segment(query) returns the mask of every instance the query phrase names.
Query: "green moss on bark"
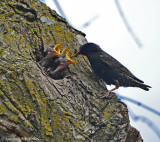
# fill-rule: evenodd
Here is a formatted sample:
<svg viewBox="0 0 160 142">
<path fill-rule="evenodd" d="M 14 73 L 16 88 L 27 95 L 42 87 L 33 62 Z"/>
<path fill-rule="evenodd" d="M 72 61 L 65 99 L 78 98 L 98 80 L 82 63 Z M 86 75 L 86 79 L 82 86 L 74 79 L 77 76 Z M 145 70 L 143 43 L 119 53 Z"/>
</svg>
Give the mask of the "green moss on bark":
<svg viewBox="0 0 160 142">
<path fill-rule="evenodd" d="M 103 100 L 98 98 L 106 92 L 105 84 L 95 75 L 90 67 L 86 58 L 81 58 L 74 59 L 79 63 L 68 66 L 68 73 L 66 77 L 60 80 L 54 80 L 45 75 L 36 62 L 43 58 L 43 53 L 46 47 L 50 44 L 64 43 L 62 49 L 71 46 L 70 50 L 73 52 L 81 44 L 86 42 L 84 34 L 76 30 L 69 25 L 64 18 L 60 17 L 55 11 L 51 10 L 43 4 L 37 0 L 33 1 L 27 0 L 22 1 L 14 0 L 10 1 L 4 0 L 0 2 L 0 61 L 0 121 L 6 126 L 0 128 L 0 131 L 3 132 L 3 137 L 7 139 L 10 136 L 15 135 L 14 139 L 32 139 L 38 141 L 74 141 L 78 142 L 82 141 L 99 140 L 101 141 L 113 139 L 124 139 L 120 137 L 116 131 L 118 127 L 123 126 L 123 130 L 122 135 L 126 136 L 129 122 L 128 115 L 122 108 L 126 106 L 118 100 L 114 93 L 110 100 Z M 115 124 L 118 122 L 117 128 Z M 10 129 L 12 127 L 14 131 Z"/>
</svg>

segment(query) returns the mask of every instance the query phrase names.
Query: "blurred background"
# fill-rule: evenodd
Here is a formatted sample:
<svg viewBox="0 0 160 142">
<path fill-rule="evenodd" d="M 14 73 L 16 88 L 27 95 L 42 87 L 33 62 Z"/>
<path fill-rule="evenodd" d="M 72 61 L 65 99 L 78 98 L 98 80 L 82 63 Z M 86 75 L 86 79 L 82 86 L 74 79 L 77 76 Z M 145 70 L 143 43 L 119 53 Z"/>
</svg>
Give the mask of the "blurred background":
<svg viewBox="0 0 160 142">
<path fill-rule="evenodd" d="M 125 88 L 121 87 L 116 92 L 119 98 L 121 98 L 128 106 L 131 125 L 139 130 L 143 138 L 144 142 L 160 142 L 160 105 L 159 101 L 160 95 L 160 31 L 160 0 L 122 0 L 102 0 L 98 1 L 88 0 L 46 0 L 40 0 L 52 9 L 54 10 L 67 20 L 71 26 L 85 33 L 87 38 L 88 42 L 93 42 L 100 45 L 100 47 L 119 61 L 124 65 L 137 77 L 145 82 L 145 84 L 152 86 L 152 87 L 149 91 L 145 91 L 138 88 Z M 108 90 L 114 87 L 112 86 L 107 86 Z"/>
</svg>

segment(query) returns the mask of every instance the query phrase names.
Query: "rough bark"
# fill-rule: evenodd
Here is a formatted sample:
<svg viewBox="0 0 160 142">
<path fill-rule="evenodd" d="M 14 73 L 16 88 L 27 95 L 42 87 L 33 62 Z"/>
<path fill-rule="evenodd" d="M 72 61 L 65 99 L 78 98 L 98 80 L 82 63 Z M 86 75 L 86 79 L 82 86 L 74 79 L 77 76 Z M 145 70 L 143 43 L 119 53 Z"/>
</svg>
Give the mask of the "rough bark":
<svg viewBox="0 0 160 142">
<path fill-rule="evenodd" d="M 127 106 L 118 99 L 114 93 L 110 95 L 110 99 L 103 99 L 99 98 L 106 92 L 105 84 L 93 72 L 86 58 L 76 58 L 77 64 L 70 65 L 64 75 L 59 78 L 61 79 L 54 79 L 46 75 L 38 64 L 38 62 L 45 56 L 48 45 L 64 42 L 62 49 L 70 45 L 72 54 L 81 45 L 87 42 L 83 33 L 71 27 L 66 20 L 61 17 L 54 11 L 47 7 L 39 1 L 35 0 L 1 0 L 0 3 L 0 141 L 39 141 L 37 142 L 50 141 L 61 142 L 65 141 L 78 142 L 82 141 L 91 142 L 112 142 L 114 141 L 129 142 L 130 137 L 139 138 L 138 142 L 142 141 L 140 135 L 135 129 L 131 129 L 129 122 Z"/>
</svg>

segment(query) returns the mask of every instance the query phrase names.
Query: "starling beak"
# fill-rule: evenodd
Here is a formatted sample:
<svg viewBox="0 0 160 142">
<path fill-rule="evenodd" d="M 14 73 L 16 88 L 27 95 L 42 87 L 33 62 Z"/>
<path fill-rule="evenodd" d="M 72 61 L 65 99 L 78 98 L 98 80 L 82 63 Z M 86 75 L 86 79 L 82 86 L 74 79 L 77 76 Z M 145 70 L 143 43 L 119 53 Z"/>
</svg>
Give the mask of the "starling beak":
<svg viewBox="0 0 160 142">
<path fill-rule="evenodd" d="M 118 61 L 110 55 L 101 49 L 97 44 L 91 43 L 87 43 L 83 45 L 82 45 L 79 50 L 73 57 L 77 56 L 81 54 L 87 56 L 92 68 L 97 75 L 104 80 L 106 84 L 111 85 L 111 84 L 116 86 L 112 89 L 105 95 L 109 95 L 110 93 L 111 92 L 117 89 L 121 86 L 126 87 L 138 87 L 147 91 L 151 88 L 151 87 L 145 84 L 144 83 L 144 82 L 136 77 L 124 66 Z"/>
<path fill-rule="evenodd" d="M 59 55 L 60 53 L 60 48 L 63 44 L 64 43 L 61 43 L 57 44 L 53 49 L 53 53 L 52 51 L 53 56 Z"/>
<path fill-rule="evenodd" d="M 62 53 L 63 54 L 64 54 L 69 50 L 70 46 L 69 46 L 63 50 Z"/>
<path fill-rule="evenodd" d="M 71 51 L 67 52 L 66 57 L 67 61 L 68 59 L 67 64 L 72 64 L 77 62 L 72 60 L 71 59 L 69 56 L 70 52 Z"/>
<path fill-rule="evenodd" d="M 70 64 L 77 63 L 75 61 L 71 60 L 69 56 L 70 52 L 67 52 L 67 54 L 63 54 L 59 55 L 59 56 L 58 60 L 57 58 L 55 62 L 57 65 L 56 69 L 53 71 L 53 74 L 65 68 Z M 64 51 L 66 49 L 62 50 Z M 61 52 L 63 53 L 65 52 Z"/>
</svg>

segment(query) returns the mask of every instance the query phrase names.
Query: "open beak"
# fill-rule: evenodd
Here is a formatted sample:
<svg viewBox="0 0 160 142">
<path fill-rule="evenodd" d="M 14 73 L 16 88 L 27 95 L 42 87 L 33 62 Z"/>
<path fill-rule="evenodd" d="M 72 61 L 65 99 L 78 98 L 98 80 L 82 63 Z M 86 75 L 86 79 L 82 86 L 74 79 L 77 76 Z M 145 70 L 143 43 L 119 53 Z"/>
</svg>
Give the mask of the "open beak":
<svg viewBox="0 0 160 142">
<path fill-rule="evenodd" d="M 60 43 L 56 45 L 53 49 L 54 53 L 53 51 L 53 55 L 60 55 L 60 48 L 63 44 L 64 43 Z"/>
<path fill-rule="evenodd" d="M 58 64 L 58 67 L 52 72 L 55 73 L 63 69 L 69 65 L 70 64 L 77 63 L 75 61 L 71 60 L 69 56 L 70 52 L 67 52 L 67 53 L 64 60 L 63 59 L 62 64 L 61 62 L 59 66 Z"/>
<path fill-rule="evenodd" d="M 70 56 L 69 58 L 70 50 L 68 53 L 67 51 L 66 58 L 67 59 L 69 64 L 72 64 L 77 62 L 72 60 L 71 60 Z"/>
<path fill-rule="evenodd" d="M 69 45 L 68 47 L 63 50 L 62 53 L 63 54 L 65 54 L 68 50 L 70 47 Z"/>
</svg>

